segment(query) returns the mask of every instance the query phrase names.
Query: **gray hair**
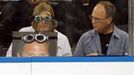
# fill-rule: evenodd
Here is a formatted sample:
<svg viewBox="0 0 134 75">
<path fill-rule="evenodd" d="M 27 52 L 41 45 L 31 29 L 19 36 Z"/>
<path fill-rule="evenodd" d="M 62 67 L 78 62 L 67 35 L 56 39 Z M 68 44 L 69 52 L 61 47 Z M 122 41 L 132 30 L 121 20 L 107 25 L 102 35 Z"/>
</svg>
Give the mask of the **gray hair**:
<svg viewBox="0 0 134 75">
<path fill-rule="evenodd" d="M 115 4 L 113 4 L 109 1 L 101 1 L 96 4 L 100 4 L 104 6 L 107 18 L 108 17 L 112 17 L 112 19 L 114 19 L 116 11 L 116 7 L 113 5 Z"/>
</svg>

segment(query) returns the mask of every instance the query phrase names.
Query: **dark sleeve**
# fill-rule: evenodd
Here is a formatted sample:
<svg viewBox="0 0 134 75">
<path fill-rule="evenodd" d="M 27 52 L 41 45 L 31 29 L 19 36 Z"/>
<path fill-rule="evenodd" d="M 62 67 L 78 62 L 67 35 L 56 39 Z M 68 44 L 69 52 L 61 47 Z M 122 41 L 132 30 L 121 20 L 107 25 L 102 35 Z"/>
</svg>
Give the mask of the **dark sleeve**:
<svg viewBox="0 0 134 75">
<path fill-rule="evenodd" d="M 84 36 L 82 36 L 79 40 L 76 47 L 74 54 L 74 56 L 84 56 Z"/>
<path fill-rule="evenodd" d="M 1 31 L 5 33 L 2 33 L 2 38 L 3 36 L 2 40 L 4 45 L 9 46 L 11 42 L 12 38 L 12 34 L 13 26 L 14 25 L 13 22 L 13 18 L 12 18 L 16 12 L 16 10 L 14 6 L 14 3 L 9 3 L 11 2 L 7 3 L 6 3 L 2 9 L 1 12 L 2 12 L 1 16 L 0 25 L 2 26 L 2 30 Z"/>
<path fill-rule="evenodd" d="M 10 2 L 6 4 L 5 5 L 2 9 L 2 19 L 0 23 L 4 25 L 4 26 L 12 23 L 12 18 L 16 11 L 15 7 L 16 8 L 14 5 L 15 4 L 11 2 L 10 4 Z"/>
</svg>

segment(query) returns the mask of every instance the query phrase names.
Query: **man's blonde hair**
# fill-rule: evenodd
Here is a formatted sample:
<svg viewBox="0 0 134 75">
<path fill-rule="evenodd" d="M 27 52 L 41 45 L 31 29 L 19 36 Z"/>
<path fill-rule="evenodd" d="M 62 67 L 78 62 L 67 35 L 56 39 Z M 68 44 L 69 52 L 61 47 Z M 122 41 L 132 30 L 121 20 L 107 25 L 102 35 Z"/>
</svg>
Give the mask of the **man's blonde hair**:
<svg viewBox="0 0 134 75">
<path fill-rule="evenodd" d="M 49 12 L 51 14 L 50 17 L 51 15 L 53 19 L 55 16 L 54 10 L 53 10 L 52 6 L 45 2 L 41 2 L 43 3 L 39 3 L 39 4 L 35 6 L 34 10 L 33 15 L 34 16 L 38 15 L 43 12 Z M 38 22 L 37 24 L 33 19 L 32 24 L 33 28 L 36 29 L 37 27 Z M 52 23 L 54 25 L 50 26 L 54 28 L 52 29 L 54 29 L 56 25 L 53 20 Z"/>
<path fill-rule="evenodd" d="M 55 17 L 54 11 L 52 7 L 52 6 L 45 2 L 41 3 L 40 3 L 37 5 L 36 6 L 34 9 L 33 16 L 38 15 L 43 12 L 46 11 L 46 12 L 50 12 L 52 17 Z"/>
</svg>

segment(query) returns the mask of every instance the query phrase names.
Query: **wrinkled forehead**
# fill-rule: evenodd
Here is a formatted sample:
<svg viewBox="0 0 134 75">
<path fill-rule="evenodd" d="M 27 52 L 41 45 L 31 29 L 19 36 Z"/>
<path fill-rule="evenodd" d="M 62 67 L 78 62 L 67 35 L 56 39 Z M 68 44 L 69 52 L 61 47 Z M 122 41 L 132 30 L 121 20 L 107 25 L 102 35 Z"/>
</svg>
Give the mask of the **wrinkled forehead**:
<svg viewBox="0 0 134 75">
<path fill-rule="evenodd" d="M 51 16 L 51 13 L 46 11 L 45 12 L 41 12 L 40 14 L 37 14 L 42 17 Z"/>
<path fill-rule="evenodd" d="M 42 51 L 43 50 L 48 50 L 48 43 L 47 42 L 41 43 L 39 43 L 35 41 L 31 43 L 26 43 L 23 48 L 23 50 L 27 50 L 30 51 L 34 50 L 34 51 L 38 50 Z"/>
<path fill-rule="evenodd" d="M 92 16 L 94 17 L 98 17 L 101 18 L 106 17 L 106 14 L 104 6 L 101 4 L 97 4 L 94 8 L 92 12 Z"/>
</svg>

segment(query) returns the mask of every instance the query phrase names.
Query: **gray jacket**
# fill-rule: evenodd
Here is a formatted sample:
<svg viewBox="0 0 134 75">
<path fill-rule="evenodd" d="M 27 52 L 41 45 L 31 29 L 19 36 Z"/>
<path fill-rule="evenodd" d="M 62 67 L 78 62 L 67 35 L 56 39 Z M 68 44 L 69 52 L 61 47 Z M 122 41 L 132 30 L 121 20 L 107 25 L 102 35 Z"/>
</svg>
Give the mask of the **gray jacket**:
<svg viewBox="0 0 134 75">
<path fill-rule="evenodd" d="M 95 30 L 91 30 L 83 34 L 79 40 L 78 45 L 77 43 L 76 49 L 74 53 L 74 56 L 85 56 L 89 54 L 94 53 L 102 54 L 101 50 L 101 46 L 100 39 L 98 34 Z M 114 30 L 112 35 L 110 41 L 107 52 L 107 55 L 127 55 L 128 53 L 128 41 L 129 37 L 128 39 L 128 34 L 125 32 L 119 29 L 115 26 L 114 25 Z"/>
</svg>

